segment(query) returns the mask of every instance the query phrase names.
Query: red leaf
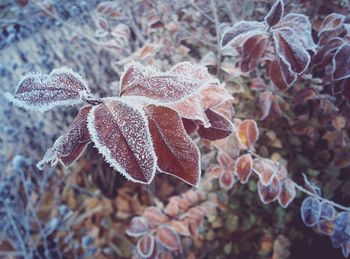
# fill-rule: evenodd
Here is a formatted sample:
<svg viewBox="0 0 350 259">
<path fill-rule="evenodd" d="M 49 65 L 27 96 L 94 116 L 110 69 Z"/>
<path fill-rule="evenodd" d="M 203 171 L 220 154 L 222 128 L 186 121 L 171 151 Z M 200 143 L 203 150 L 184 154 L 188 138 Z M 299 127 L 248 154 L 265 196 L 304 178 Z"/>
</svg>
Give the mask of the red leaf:
<svg viewBox="0 0 350 259">
<path fill-rule="evenodd" d="M 334 13 L 327 15 L 323 20 L 320 27 L 319 28 L 318 36 L 320 37 L 324 32 L 334 31 L 338 29 L 342 26 L 345 19 L 345 16 L 337 13 Z"/>
<path fill-rule="evenodd" d="M 86 147 L 91 141 L 89 132 L 87 126 L 87 116 L 93 106 L 85 106 L 80 109 L 78 114 L 74 120 L 69 127 L 67 132 L 56 140 L 52 148 L 47 151 L 43 159 L 37 165 L 40 170 L 45 163 L 51 163 L 53 165 L 60 161 L 66 166 L 70 166 L 73 162 L 77 160 L 81 154 L 82 154 Z"/>
<path fill-rule="evenodd" d="M 82 95 L 90 93 L 86 83 L 81 77 L 81 76 L 66 68 L 62 68 L 58 69 L 54 69 L 49 75 L 45 75 L 38 73 L 32 73 L 25 75 L 19 83 L 14 94 L 6 93 L 4 95 L 7 99 L 15 104 L 28 110 L 41 111 L 45 111 L 59 105 L 72 105 L 80 103 L 82 100 Z"/>
<path fill-rule="evenodd" d="M 143 217 L 134 217 L 131 221 L 129 229 L 125 232 L 130 236 L 134 236 L 137 237 L 145 234 L 149 229 L 148 225 Z"/>
<path fill-rule="evenodd" d="M 260 117 L 260 120 L 265 120 L 263 119 L 267 118 L 270 113 L 271 107 L 272 107 L 273 97 L 272 93 L 270 91 L 266 91 L 261 94 L 260 93 L 259 102 L 259 107 L 262 113 Z"/>
<path fill-rule="evenodd" d="M 243 43 L 249 38 L 252 36 L 257 35 L 266 34 L 266 32 L 267 28 L 265 24 L 261 22 L 249 21 L 241 21 L 236 23 L 225 31 L 222 36 L 221 46 L 224 47 L 229 45 L 230 46 L 234 47 L 234 48 Z"/>
<path fill-rule="evenodd" d="M 182 121 L 179 115 L 173 110 L 169 108 L 150 105 L 145 108 L 149 121 L 149 127 L 152 137 L 155 151 L 158 158 L 157 162 L 159 170 L 161 172 L 173 175 L 190 184 L 195 186 L 198 184 L 200 177 L 200 153 L 198 148 L 187 134 L 182 124 Z"/>
<path fill-rule="evenodd" d="M 340 38 L 333 38 L 329 40 L 321 47 L 313 58 L 313 66 L 318 67 L 316 68 L 324 69 L 324 67 L 330 63 L 335 53 L 339 47 L 340 46 L 344 43 L 344 40 Z"/>
<path fill-rule="evenodd" d="M 198 128 L 198 125 L 192 120 L 184 118 L 182 118 L 183 125 L 187 133 L 187 134 L 191 134 L 195 132 Z"/>
<path fill-rule="evenodd" d="M 273 31 L 273 37 L 276 48 L 276 52 L 279 57 L 283 62 L 287 64 L 291 71 L 300 74 L 304 72 L 308 66 L 310 62 L 310 56 L 305 47 L 301 45 L 299 39 L 294 36 L 294 32 L 289 29 L 281 29 Z"/>
<path fill-rule="evenodd" d="M 227 120 L 227 119 L 215 112 L 210 109 L 206 109 L 205 113 L 211 125 L 209 128 L 205 128 L 204 126 L 200 125 L 199 126 L 198 132 L 201 137 L 212 141 L 225 138 L 229 136 L 232 132 L 233 131 L 233 127 L 230 121 Z"/>
<path fill-rule="evenodd" d="M 296 106 L 297 105 L 302 104 L 309 100 L 315 99 L 317 98 L 317 94 L 313 88 L 306 88 L 300 91 L 293 97 L 292 104 Z"/>
<path fill-rule="evenodd" d="M 204 67 L 193 65 L 187 62 L 180 63 L 175 66 L 169 71 L 165 72 L 161 72 L 152 67 L 144 66 L 139 63 L 133 62 L 127 66 L 120 80 L 121 92 L 120 96 L 139 96 L 147 98 L 148 101 L 152 103 L 170 103 L 183 101 L 202 88 L 212 84 L 218 84 L 218 80 L 208 77 L 208 73 Z"/>
<path fill-rule="evenodd" d="M 277 168 L 273 163 L 271 160 L 259 158 L 255 158 L 253 161 L 253 168 L 254 172 L 258 175 L 261 183 L 265 186 L 269 185 L 271 182 L 273 177 L 276 173 L 277 172 Z"/>
<path fill-rule="evenodd" d="M 258 62 L 261 57 L 262 56 L 265 49 L 265 47 L 267 43 L 267 37 L 264 35 L 256 35 L 249 38 L 244 42 L 243 47 L 242 59 L 240 63 L 240 65 L 242 72 L 248 72 L 257 68 Z"/>
<path fill-rule="evenodd" d="M 166 215 L 158 208 L 153 206 L 149 207 L 148 206 L 142 214 L 142 216 L 147 222 L 150 226 L 159 225 L 165 222 L 167 219 Z"/>
<path fill-rule="evenodd" d="M 178 235 L 173 228 L 165 226 L 164 227 L 158 228 L 157 231 L 157 238 L 160 243 L 167 249 L 173 251 L 178 250 L 182 249 L 181 248 L 180 240 Z"/>
<path fill-rule="evenodd" d="M 90 113 L 88 120 L 88 127 L 92 139 L 99 151 L 106 159 L 111 166 L 122 174 L 128 179 L 136 182 L 149 184 L 152 180 L 155 174 L 156 168 L 156 157 L 147 123 L 147 119 L 142 110 L 137 107 L 132 106 L 119 99 L 114 99 L 110 98 L 104 100 L 104 102 L 94 107 Z"/>
<path fill-rule="evenodd" d="M 246 149 L 250 148 L 255 143 L 259 136 L 259 133 L 257 125 L 255 121 L 247 119 L 248 120 L 245 120 L 239 124 L 237 129 L 236 134 L 242 146 Z"/>
<path fill-rule="evenodd" d="M 181 198 L 177 197 L 174 197 L 170 198 L 168 203 L 164 209 L 164 212 L 168 215 L 173 217 L 177 215 L 180 211 L 179 204 L 180 201 L 178 200 Z"/>
<path fill-rule="evenodd" d="M 140 256 L 146 258 L 150 257 L 153 253 L 155 246 L 155 241 L 153 235 L 149 234 L 147 234 L 140 238 L 137 243 L 137 250 Z"/>
<path fill-rule="evenodd" d="M 241 183 L 243 184 L 247 183 L 251 174 L 253 163 L 253 162 L 252 158 L 250 154 L 246 154 L 241 156 L 237 159 L 236 164 L 235 171 Z"/>
<path fill-rule="evenodd" d="M 284 5 L 283 0 L 277 0 L 271 8 L 269 12 L 265 17 L 264 19 L 265 21 L 270 27 L 278 23 L 282 18 L 284 14 Z"/>
<path fill-rule="evenodd" d="M 284 208 L 288 207 L 288 205 L 292 202 L 296 195 L 295 185 L 294 184 L 290 179 L 286 178 L 284 180 L 280 181 L 280 185 L 281 191 L 278 197 L 278 201 L 280 205 Z"/>
<path fill-rule="evenodd" d="M 289 67 L 288 65 L 278 58 L 276 58 L 270 63 L 269 68 L 269 76 L 272 81 L 280 90 L 284 90 L 291 86 L 295 81 L 296 81 L 297 77 L 296 73 L 292 72 Z"/>
<path fill-rule="evenodd" d="M 264 204 L 268 204 L 277 199 L 281 191 L 280 184 L 276 177 L 272 177 L 272 181 L 267 185 L 266 186 L 264 185 L 259 181 L 257 186 L 258 188 L 259 197 Z"/>
<path fill-rule="evenodd" d="M 345 79 L 350 77 L 350 43 L 345 43 L 337 50 L 333 59 L 333 68 L 332 75 L 334 80 L 340 80 Z"/>
<path fill-rule="evenodd" d="M 231 189 L 235 181 L 234 180 L 234 176 L 233 172 L 226 170 L 220 175 L 219 179 L 219 183 L 222 188 L 227 189 Z"/>
</svg>

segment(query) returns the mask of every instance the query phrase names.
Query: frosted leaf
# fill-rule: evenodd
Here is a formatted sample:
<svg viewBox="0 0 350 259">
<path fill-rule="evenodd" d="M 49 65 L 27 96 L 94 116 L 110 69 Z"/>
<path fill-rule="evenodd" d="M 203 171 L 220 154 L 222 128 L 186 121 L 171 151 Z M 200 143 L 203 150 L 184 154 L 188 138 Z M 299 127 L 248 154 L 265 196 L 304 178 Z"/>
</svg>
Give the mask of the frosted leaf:
<svg viewBox="0 0 350 259">
<path fill-rule="evenodd" d="M 249 154 L 244 154 L 237 159 L 235 166 L 235 172 L 239 179 L 241 183 L 242 184 L 243 184 L 247 183 L 251 174 L 253 165 L 253 161 L 251 155 Z"/>
<path fill-rule="evenodd" d="M 120 81 L 121 91 L 121 96 L 141 96 L 149 99 L 151 103 L 175 103 L 183 101 L 204 87 L 213 84 L 218 84 L 218 80 L 216 79 L 206 77 L 206 75 L 203 70 L 204 67 L 192 65 L 190 71 L 196 71 L 197 73 L 193 74 L 189 74 L 187 70 L 184 72 L 177 69 L 181 64 L 179 64 L 169 71 L 165 72 L 161 72 L 150 66 L 144 66 L 136 62 L 134 62 L 127 65 Z M 189 67 L 190 63 L 186 62 L 186 67 Z M 205 78 L 202 78 L 202 74 L 204 74 Z"/>
<path fill-rule="evenodd" d="M 271 62 L 269 66 L 269 76 L 272 81 L 276 87 L 277 87 L 281 90 L 285 90 L 293 84 L 297 79 L 297 74 L 291 71 L 289 66 L 282 60 L 281 60 L 277 58 Z"/>
<path fill-rule="evenodd" d="M 149 234 L 146 234 L 139 239 L 137 243 L 137 251 L 138 253 L 141 257 L 146 258 L 150 257 L 153 253 L 155 248 L 155 241 L 153 235 Z"/>
<path fill-rule="evenodd" d="M 238 125 L 237 129 L 236 134 L 243 148 L 247 149 L 254 145 L 259 136 L 259 133 L 257 125 L 255 121 L 254 120 L 246 119 Z"/>
<path fill-rule="evenodd" d="M 233 131 L 233 126 L 231 122 L 224 117 L 208 108 L 205 112 L 211 126 L 208 128 L 203 127 L 205 126 L 199 125 L 198 132 L 201 137 L 210 140 L 214 141 L 220 139 L 222 139 L 228 137 Z"/>
<path fill-rule="evenodd" d="M 181 117 L 186 119 L 198 121 L 206 127 L 210 127 L 211 126 L 208 118 L 206 114 L 206 109 L 213 108 L 217 107 L 223 103 L 232 100 L 232 96 L 225 90 L 223 86 L 219 85 L 210 85 L 207 87 L 205 87 L 194 95 L 190 97 L 184 101 L 179 103 L 168 105 L 171 108 L 177 111 Z"/>
<path fill-rule="evenodd" d="M 221 45 L 223 49 L 226 46 L 231 46 L 235 48 L 240 45 L 244 43 L 244 41 L 251 37 L 252 36 L 257 35 L 266 34 L 267 28 L 267 27 L 264 23 L 260 22 L 250 21 L 242 21 L 235 23 L 232 27 L 228 28 L 222 35 L 222 38 Z"/>
<path fill-rule="evenodd" d="M 327 15 L 323 20 L 320 27 L 319 28 L 318 37 L 319 37 L 325 32 L 334 31 L 338 29 L 342 26 L 345 19 L 345 16 L 337 13 L 334 13 Z"/>
<path fill-rule="evenodd" d="M 342 251 L 344 257 L 348 258 L 350 254 L 350 242 L 346 242 L 348 243 L 345 243 L 341 245 Z"/>
<path fill-rule="evenodd" d="M 225 190 L 231 189 L 235 182 L 235 180 L 233 172 L 226 170 L 220 175 L 219 179 L 219 183 L 222 188 L 227 189 Z"/>
<path fill-rule="evenodd" d="M 313 65 L 322 69 L 331 62 L 334 55 L 337 50 L 344 42 L 344 40 L 340 38 L 336 37 L 329 40 L 318 50 L 316 54 L 313 58 Z"/>
<path fill-rule="evenodd" d="M 243 45 L 242 56 L 240 63 L 240 65 L 242 72 L 248 72 L 252 70 L 256 69 L 259 60 L 262 56 L 264 52 L 267 42 L 267 37 L 264 35 L 256 35 L 249 38 L 245 41 Z"/>
<path fill-rule="evenodd" d="M 321 218 L 322 218 L 326 219 L 331 220 L 335 217 L 336 213 L 336 211 L 333 205 L 328 202 L 324 201 L 322 201 L 321 206 Z"/>
<path fill-rule="evenodd" d="M 28 110 L 41 111 L 41 112 L 46 111 L 58 105 L 72 105 L 80 103 L 82 101 L 81 96 L 90 92 L 85 81 L 77 74 L 70 69 L 64 68 L 59 69 L 55 69 L 48 75 L 37 73 L 30 73 L 24 76 L 20 81 L 14 94 L 6 93 L 4 94 L 7 99 L 15 104 Z"/>
<path fill-rule="evenodd" d="M 149 120 L 149 127 L 153 141 L 154 149 L 158 158 L 157 162 L 159 171 L 165 173 L 170 174 L 192 185 L 197 186 L 200 178 L 200 153 L 198 148 L 187 134 L 183 125 L 181 117 L 173 110 L 169 108 L 151 105 L 144 107 Z"/>
<path fill-rule="evenodd" d="M 350 212 L 340 212 L 335 218 L 334 220 L 335 226 L 333 234 L 330 237 L 334 247 L 339 247 L 350 242 Z"/>
<path fill-rule="evenodd" d="M 173 227 L 176 232 L 181 235 L 186 236 L 191 236 L 190 230 L 189 229 L 189 225 L 187 221 L 179 220 L 172 220 L 170 223 L 171 227 Z"/>
<path fill-rule="evenodd" d="M 165 227 L 158 228 L 156 234 L 157 232 L 156 237 L 158 241 L 162 245 L 167 249 L 171 251 L 180 250 L 181 250 L 180 238 L 179 237 L 175 230 L 171 227 L 163 226 Z"/>
<path fill-rule="evenodd" d="M 77 160 L 91 140 L 89 132 L 87 126 L 87 116 L 93 106 L 85 106 L 80 109 L 78 114 L 74 120 L 69 127 L 67 132 L 56 140 L 52 148 L 47 151 L 43 159 L 38 163 L 37 167 L 41 170 L 45 163 L 50 163 L 53 165 L 60 161 L 66 166 L 70 166 L 73 162 Z"/>
<path fill-rule="evenodd" d="M 278 201 L 280 205 L 284 208 L 288 207 L 289 205 L 294 199 L 296 195 L 296 192 L 294 183 L 290 179 L 286 178 L 280 182 L 281 191 L 278 197 Z"/>
<path fill-rule="evenodd" d="M 288 29 L 281 29 L 273 31 L 273 35 L 274 43 L 276 48 L 276 52 L 279 58 L 283 60 L 283 62 L 287 64 L 293 72 L 300 74 L 304 72 L 308 66 L 310 62 L 310 56 L 307 50 L 302 46 L 300 42 L 293 31 L 294 30 Z"/>
<path fill-rule="evenodd" d="M 133 217 L 133 219 L 131 221 L 130 226 L 126 232 L 129 236 L 134 236 L 136 237 L 144 235 L 149 229 L 148 225 L 144 218 L 140 217 Z"/>
<path fill-rule="evenodd" d="M 260 93 L 259 101 L 258 105 L 261 111 L 260 121 L 261 120 L 265 120 L 263 119 L 267 118 L 270 113 L 271 107 L 272 107 L 273 97 L 272 93 L 270 91 L 266 91 L 261 94 Z"/>
<path fill-rule="evenodd" d="M 280 185 L 280 183 L 276 177 L 272 177 L 272 179 L 270 183 L 267 185 L 263 185 L 259 180 L 257 187 L 259 196 L 261 200 L 264 204 L 268 204 L 274 201 L 278 198 L 279 195 L 281 190 Z"/>
<path fill-rule="evenodd" d="M 283 0 L 277 0 L 271 8 L 268 14 L 265 16 L 264 21 L 270 26 L 272 26 L 278 23 L 282 18 L 284 14 L 284 4 Z"/>
<path fill-rule="evenodd" d="M 154 226 L 159 225 L 163 223 L 167 220 L 167 218 L 160 209 L 154 206 L 150 206 L 149 208 L 148 206 L 142 214 L 142 216 L 150 226 Z"/>
<path fill-rule="evenodd" d="M 317 46 L 314 42 L 312 36 L 312 29 L 311 24 L 307 16 L 300 14 L 291 13 L 282 18 L 282 19 L 279 23 L 272 27 L 272 31 L 279 30 L 285 30 L 283 29 L 291 30 L 293 33 L 293 37 L 295 42 L 297 42 L 306 49 L 311 50 L 315 53 Z"/>
<path fill-rule="evenodd" d="M 153 147 L 152 141 L 148 127 L 147 119 L 142 109 L 126 103 L 121 99 L 106 98 L 103 102 L 93 108 L 88 117 L 88 126 L 91 138 L 98 150 L 105 158 L 108 163 L 116 170 L 125 176 L 126 178 L 135 182 L 149 184 L 155 175 L 157 160 Z"/>
<path fill-rule="evenodd" d="M 259 158 L 255 158 L 253 161 L 253 170 L 259 177 L 259 179 L 262 185 L 266 186 L 270 184 L 272 180 L 278 169 L 277 168 L 271 160 L 267 159 Z"/>
<path fill-rule="evenodd" d="M 189 135 L 193 133 L 198 129 L 198 125 L 192 120 L 184 118 L 182 118 L 183 125 L 186 131 Z"/>
<path fill-rule="evenodd" d="M 321 233 L 329 236 L 333 234 L 334 233 L 335 225 L 333 221 L 329 220 L 320 220 L 318 224 L 318 229 Z"/>
<path fill-rule="evenodd" d="M 303 178 L 307 188 L 315 194 L 315 195 L 320 196 L 321 196 L 321 189 L 316 185 L 308 180 L 306 175 L 304 174 L 303 173 Z"/>
<path fill-rule="evenodd" d="M 345 79 L 350 77 L 350 43 L 345 43 L 340 47 L 339 47 L 335 54 L 333 58 L 333 67 L 332 76 L 334 80 L 340 80 Z"/>
<path fill-rule="evenodd" d="M 321 205 L 318 199 L 317 199 L 313 197 L 307 197 L 303 202 L 301 208 L 301 216 L 303 221 L 305 225 L 309 227 L 313 227 L 317 225 L 320 219 L 321 211 Z"/>
<path fill-rule="evenodd" d="M 308 101 L 309 100 L 316 99 L 318 98 L 317 93 L 314 88 L 305 88 L 300 91 L 293 97 L 292 104 L 294 106 L 302 104 Z"/>
</svg>

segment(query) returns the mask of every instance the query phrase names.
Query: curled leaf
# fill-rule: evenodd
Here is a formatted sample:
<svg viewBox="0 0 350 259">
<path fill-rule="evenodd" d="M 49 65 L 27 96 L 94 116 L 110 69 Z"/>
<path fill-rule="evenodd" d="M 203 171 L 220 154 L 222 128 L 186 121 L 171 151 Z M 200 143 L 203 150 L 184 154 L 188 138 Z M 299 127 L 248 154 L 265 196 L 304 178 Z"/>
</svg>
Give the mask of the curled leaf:
<svg viewBox="0 0 350 259">
<path fill-rule="evenodd" d="M 264 19 L 265 21 L 270 27 L 278 23 L 282 18 L 284 14 L 284 4 L 283 0 L 277 0 L 271 8 L 269 12 L 265 17 Z"/>
<path fill-rule="evenodd" d="M 281 206 L 281 207 L 285 208 L 289 206 L 289 205 L 294 199 L 296 195 L 295 185 L 294 184 L 290 179 L 286 178 L 280 181 L 280 183 L 281 191 L 278 197 L 278 201 Z"/>
<path fill-rule="evenodd" d="M 148 207 L 147 207 L 143 213 L 142 216 L 150 226 L 159 225 L 163 223 L 167 220 L 167 218 L 159 208 L 152 206 Z"/>
<path fill-rule="evenodd" d="M 333 67 L 332 76 L 334 80 L 340 80 L 345 79 L 350 77 L 350 43 L 345 43 L 340 47 L 339 47 L 335 54 L 333 58 Z"/>
<path fill-rule="evenodd" d="M 54 69 L 49 75 L 45 75 L 38 73 L 30 73 L 24 76 L 20 81 L 14 94 L 6 93 L 4 95 L 7 99 L 15 104 L 28 110 L 39 111 L 43 112 L 59 105 L 73 105 L 82 102 L 82 96 L 89 94 L 90 92 L 84 79 L 70 69 L 64 68 Z"/>
<path fill-rule="evenodd" d="M 309 227 L 313 227 L 317 225 L 320 219 L 321 211 L 321 205 L 318 199 L 317 199 L 313 197 L 307 197 L 303 202 L 301 208 L 301 216 L 303 221 L 305 225 Z"/>
<path fill-rule="evenodd" d="M 262 185 L 266 186 L 270 184 L 272 180 L 274 175 L 276 174 L 278 169 L 277 168 L 273 163 L 271 160 L 259 158 L 255 158 L 253 161 L 253 169 L 255 173 L 259 176 L 259 179 Z"/>
<path fill-rule="evenodd" d="M 66 166 L 70 166 L 73 162 L 77 160 L 91 140 L 87 125 L 87 116 L 93 106 L 85 106 L 80 109 L 78 114 L 74 120 L 69 127 L 67 132 L 56 140 L 52 148 L 47 151 L 43 159 L 38 163 L 37 167 L 41 170 L 45 163 L 50 163 L 53 165 L 60 161 Z"/>
</svg>

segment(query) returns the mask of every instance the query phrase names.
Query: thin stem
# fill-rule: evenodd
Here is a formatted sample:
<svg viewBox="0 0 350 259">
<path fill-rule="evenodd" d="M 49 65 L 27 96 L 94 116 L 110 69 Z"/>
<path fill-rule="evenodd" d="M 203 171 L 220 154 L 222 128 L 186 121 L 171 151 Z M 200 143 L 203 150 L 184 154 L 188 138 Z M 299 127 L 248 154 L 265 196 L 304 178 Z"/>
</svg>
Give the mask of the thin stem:
<svg viewBox="0 0 350 259">
<path fill-rule="evenodd" d="M 190 1 L 190 2 L 193 7 L 198 11 L 206 18 L 213 23 L 216 23 L 216 21 L 207 14 L 198 6 L 195 4 L 193 0 Z"/>
<path fill-rule="evenodd" d="M 216 45 L 217 51 L 217 67 L 216 65 L 217 72 L 217 76 L 218 76 L 220 71 L 221 55 L 222 57 L 221 51 L 220 34 L 220 28 L 218 15 L 216 5 L 215 0 L 211 0 L 211 7 L 214 15 L 215 23 L 216 36 L 217 46 Z"/>
</svg>

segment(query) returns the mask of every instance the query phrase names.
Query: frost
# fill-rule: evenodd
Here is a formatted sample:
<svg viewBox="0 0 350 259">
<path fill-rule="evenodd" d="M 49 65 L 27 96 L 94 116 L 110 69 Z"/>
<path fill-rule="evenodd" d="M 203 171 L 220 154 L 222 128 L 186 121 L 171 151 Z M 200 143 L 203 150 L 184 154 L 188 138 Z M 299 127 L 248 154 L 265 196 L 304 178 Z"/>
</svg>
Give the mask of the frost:
<svg viewBox="0 0 350 259">
<path fill-rule="evenodd" d="M 251 156 L 250 154 L 246 154 L 241 156 L 237 159 L 237 160 L 235 164 L 235 172 L 239 179 L 241 183 L 242 184 L 243 184 L 247 183 L 251 174 L 253 165 L 253 161 Z"/>
<path fill-rule="evenodd" d="M 313 197 L 307 197 L 303 202 L 301 208 L 301 216 L 303 221 L 305 225 L 309 227 L 313 227 L 317 225 L 320 219 L 321 211 L 321 206 L 319 200 Z"/>
<path fill-rule="evenodd" d="M 276 52 L 279 57 L 283 61 L 287 64 L 291 71 L 300 74 L 304 72 L 308 66 L 310 62 L 310 56 L 306 49 L 301 45 L 299 39 L 295 37 L 295 33 L 290 29 L 280 29 L 276 31 L 273 31 L 273 37 L 276 48 Z"/>
<path fill-rule="evenodd" d="M 140 217 L 134 217 L 131 221 L 130 227 L 129 228 L 126 232 L 128 235 L 136 237 L 140 236 L 146 233 L 149 229 L 149 227 L 147 223 L 144 218 Z"/>
<path fill-rule="evenodd" d="M 137 250 L 139 254 L 142 258 L 148 258 L 153 254 L 155 247 L 155 241 L 153 235 L 149 234 L 147 234 L 138 240 L 137 245 Z"/>
<path fill-rule="evenodd" d="M 231 46 L 235 48 L 236 47 L 242 45 L 245 41 L 247 39 L 255 35 L 258 35 L 267 34 L 266 32 L 268 28 L 267 27 L 264 23 L 260 22 L 250 21 L 241 21 L 239 22 L 234 24 L 233 26 L 229 28 L 223 33 L 222 38 L 221 45 L 223 49 L 226 46 Z"/>
<path fill-rule="evenodd" d="M 284 14 L 284 4 L 283 0 L 277 0 L 273 6 L 271 8 L 268 14 L 265 16 L 264 21 L 270 26 L 272 26 L 279 22 L 282 18 Z"/>
<path fill-rule="evenodd" d="M 77 160 L 90 142 L 90 135 L 88 131 L 87 124 L 87 116 L 93 106 L 85 106 L 81 108 L 78 114 L 72 123 L 69 127 L 67 132 L 56 140 L 52 148 L 47 151 L 42 161 L 38 162 L 37 168 L 42 169 L 45 163 L 49 163 L 54 166 L 59 160 L 66 166 L 70 166 L 73 162 Z"/>
<path fill-rule="evenodd" d="M 156 156 L 154 152 L 153 145 L 148 127 L 147 119 L 143 111 L 139 108 L 126 103 L 121 99 L 109 98 L 105 98 L 103 103 L 93 108 L 88 117 L 88 127 L 92 140 L 99 151 L 105 158 L 109 164 L 128 179 L 140 183 L 150 183 L 155 175 L 157 160 Z"/>
<path fill-rule="evenodd" d="M 246 119 L 238 125 L 237 129 L 236 134 L 243 148 L 247 149 L 253 146 L 259 136 L 259 131 L 256 123 L 254 120 Z"/>
<path fill-rule="evenodd" d="M 290 66 L 284 63 L 284 61 L 277 58 L 271 62 L 269 68 L 269 76 L 276 87 L 277 87 L 281 90 L 284 90 L 291 86 L 297 79 L 297 77 L 296 73 L 295 73 L 290 70 Z"/>
<path fill-rule="evenodd" d="M 323 20 L 319 29 L 318 36 L 319 38 L 323 33 L 327 32 L 330 32 L 334 31 L 338 29 L 342 26 L 345 19 L 345 16 L 340 14 L 334 13 L 332 13 L 325 17 L 325 19 Z"/>
<path fill-rule="evenodd" d="M 75 73 L 71 69 L 63 68 L 55 69 L 48 75 L 44 75 L 39 73 L 30 73 L 24 76 L 20 81 L 14 94 L 5 93 L 5 97 L 10 101 L 20 107 L 22 107 L 28 110 L 41 111 L 41 112 L 46 111 L 58 105 L 73 105 L 81 102 L 81 96 L 90 92 L 85 81 L 81 77 L 81 76 Z"/>
<path fill-rule="evenodd" d="M 242 56 L 240 64 L 242 72 L 248 72 L 256 68 L 258 64 L 258 62 L 264 51 L 267 43 L 267 39 L 265 36 L 261 35 L 255 35 L 246 40 L 243 45 Z"/>
<path fill-rule="evenodd" d="M 149 127 L 153 141 L 155 152 L 158 158 L 157 163 L 160 172 L 170 174 L 192 185 L 197 186 L 200 179 L 200 153 L 198 148 L 187 134 L 184 127 L 183 128 L 181 117 L 172 109 L 164 107 L 159 107 L 152 105 L 150 105 L 145 107 L 146 114 L 149 120 Z"/>
<path fill-rule="evenodd" d="M 144 66 L 137 62 L 133 62 L 126 66 L 124 74 L 121 77 L 120 83 L 121 89 L 121 96 L 141 96 L 149 99 L 150 103 L 155 104 L 178 103 L 186 99 L 204 87 L 211 85 L 218 85 L 219 81 L 208 76 L 208 72 L 201 66 L 192 65 L 187 62 L 181 63 L 175 66 L 170 70 L 166 72 L 161 72 L 154 68 L 149 66 Z M 186 67 L 186 69 L 179 70 L 178 67 Z"/>
<path fill-rule="evenodd" d="M 178 235 L 174 229 L 172 227 L 164 226 L 165 227 L 158 228 L 157 231 L 157 235 L 156 235 L 158 242 L 170 251 L 181 250 L 181 246 L 180 239 Z"/>
<path fill-rule="evenodd" d="M 294 199 L 296 195 L 295 185 L 294 184 L 290 179 L 286 178 L 281 181 L 280 182 L 281 191 L 278 197 L 278 201 L 280 205 L 284 208 L 288 207 L 289 205 Z"/>
<path fill-rule="evenodd" d="M 255 158 L 253 161 L 253 170 L 259 177 L 259 179 L 262 185 L 266 186 L 270 185 L 277 171 L 277 167 L 275 166 L 271 160 L 259 158 Z"/>
<path fill-rule="evenodd" d="M 334 80 L 340 80 L 345 79 L 350 77 L 350 43 L 344 43 L 343 45 L 339 47 L 335 54 L 333 58 L 333 67 L 332 76 Z"/>
<path fill-rule="evenodd" d="M 261 200 L 264 204 L 268 204 L 277 199 L 281 191 L 280 184 L 280 183 L 276 177 L 274 175 L 268 185 L 264 185 L 261 181 L 259 181 L 257 187 L 259 196 Z"/>
</svg>

